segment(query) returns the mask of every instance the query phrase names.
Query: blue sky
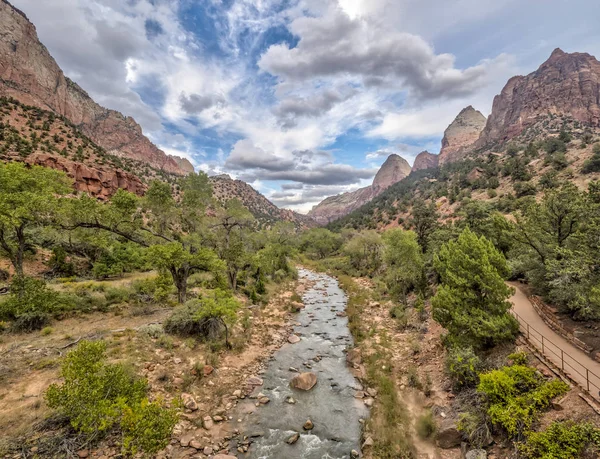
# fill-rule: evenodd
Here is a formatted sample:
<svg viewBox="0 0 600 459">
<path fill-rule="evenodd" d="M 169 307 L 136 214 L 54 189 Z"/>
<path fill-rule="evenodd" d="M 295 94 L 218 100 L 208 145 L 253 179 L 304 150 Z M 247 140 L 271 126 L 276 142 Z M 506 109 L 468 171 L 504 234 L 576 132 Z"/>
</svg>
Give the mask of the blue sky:
<svg viewBox="0 0 600 459">
<path fill-rule="evenodd" d="M 587 52 L 600 57 L 600 8 L 596 0 L 283 0 L 12 0 L 34 22 L 41 39 L 67 75 L 79 83 L 99 103 L 134 117 L 142 126 L 145 134 L 167 153 L 188 157 L 197 169 L 212 174 L 225 173 L 247 181 L 280 206 L 305 212 L 325 197 L 369 184 L 376 170 L 390 153 L 398 153 L 411 163 L 420 150 L 438 152 L 443 131 L 461 109 L 470 104 L 488 116 L 494 95 L 498 93 L 511 75 L 533 72 L 557 46 L 568 52 Z"/>
</svg>

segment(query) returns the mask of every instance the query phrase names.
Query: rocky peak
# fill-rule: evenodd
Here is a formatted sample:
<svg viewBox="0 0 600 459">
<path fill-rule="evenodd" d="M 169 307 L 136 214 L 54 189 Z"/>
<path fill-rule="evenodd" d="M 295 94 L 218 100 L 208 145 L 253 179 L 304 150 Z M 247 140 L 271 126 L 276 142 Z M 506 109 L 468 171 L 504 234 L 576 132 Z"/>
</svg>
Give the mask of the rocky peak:
<svg viewBox="0 0 600 459">
<path fill-rule="evenodd" d="M 92 100 L 86 92 L 75 83 L 68 79 L 43 44 L 39 41 L 35 27 L 22 12 L 18 10 L 5 0 L 0 2 L 0 29 L 2 33 L 0 37 L 0 96 L 10 96 L 26 104 L 49 110 L 68 119 L 93 141 L 113 155 L 144 162 L 156 169 L 171 173 L 183 175 L 194 170 L 188 160 L 177 160 L 161 151 L 144 136 L 141 128 L 133 118 L 124 116 L 118 112 L 102 107 Z"/>
<path fill-rule="evenodd" d="M 442 147 L 439 156 L 439 164 L 444 164 L 462 159 L 466 155 L 468 147 L 472 146 L 478 139 L 486 124 L 486 119 L 484 115 L 469 105 L 461 111 L 445 131 L 442 141 Z"/>
<path fill-rule="evenodd" d="M 439 158 L 438 155 L 431 153 L 427 151 L 421 151 L 416 157 L 411 171 L 415 171 L 424 169 L 428 169 L 437 167 Z"/>
<path fill-rule="evenodd" d="M 373 190 L 378 193 L 384 190 L 393 184 L 408 176 L 411 170 L 409 163 L 403 158 L 396 154 L 390 154 L 377 173 L 373 181 L 372 186 Z"/>
<path fill-rule="evenodd" d="M 410 165 L 405 159 L 396 154 L 392 154 L 385 161 L 377 173 L 371 185 L 352 192 L 348 192 L 333 196 L 327 198 L 313 208 L 307 215 L 320 224 L 324 225 L 342 217 L 346 215 L 370 201 L 390 186 L 408 176 L 411 171 Z"/>
<path fill-rule="evenodd" d="M 510 79 L 500 93 L 494 98 L 492 112 L 476 146 L 481 147 L 494 143 L 504 142 L 520 134 L 528 127 L 549 114 L 568 116 L 584 124 L 595 127 L 600 126 L 600 62 L 594 57 L 586 53 L 566 53 L 557 47 L 546 61 L 535 71 L 525 76 L 517 76 Z"/>
</svg>

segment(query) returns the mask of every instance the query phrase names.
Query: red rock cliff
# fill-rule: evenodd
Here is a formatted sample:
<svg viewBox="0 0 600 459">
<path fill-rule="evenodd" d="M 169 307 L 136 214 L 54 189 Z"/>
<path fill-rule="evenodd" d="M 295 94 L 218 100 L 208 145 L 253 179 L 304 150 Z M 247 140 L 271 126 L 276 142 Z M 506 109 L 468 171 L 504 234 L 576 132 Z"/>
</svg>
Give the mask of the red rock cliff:
<svg viewBox="0 0 600 459">
<path fill-rule="evenodd" d="M 104 108 L 93 101 L 83 89 L 67 78 L 43 44 L 39 41 L 35 27 L 24 14 L 4 0 L 0 0 L 0 95 L 11 96 L 26 104 L 40 107 L 64 116 L 77 126 L 96 143 L 112 154 L 148 163 L 152 167 L 172 173 L 184 175 L 194 170 L 188 160 L 175 159 L 159 149 L 144 136 L 141 128 L 133 118 L 125 116 L 118 112 Z"/>
</svg>

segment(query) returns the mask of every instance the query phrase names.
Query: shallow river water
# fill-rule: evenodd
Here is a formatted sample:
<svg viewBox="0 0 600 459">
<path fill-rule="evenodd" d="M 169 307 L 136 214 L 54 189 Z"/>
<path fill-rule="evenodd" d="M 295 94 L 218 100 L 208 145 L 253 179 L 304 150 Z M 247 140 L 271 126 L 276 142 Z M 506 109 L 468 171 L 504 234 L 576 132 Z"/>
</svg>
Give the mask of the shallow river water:
<svg viewBox="0 0 600 459">
<path fill-rule="evenodd" d="M 329 276 L 300 268 L 299 276 L 315 283 L 303 296 L 305 308 L 295 316 L 298 324 L 293 331 L 302 338 L 297 344 L 286 344 L 275 353 L 263 375 L 264 385 L 256 390 L 270 398 L 270 402 L 244 414 L 242 403 L 239 407 L 238 417 L 242 419 L 242 433 L 260 432 L 261 436 L 255 439 L 246 457 L 255 458 L 317 459 L 328 458 L 349 458 L 352 450 L 360 451 L 361 425 L 358 420 L 367 417 L 368 411 L 362 402 L 354 397 L 355 391 L 363 389 L 347 368 L 344 350 L 353 344 L 346 317 L 335 314 L 345 310 L 347 300 L 336 279 Z M 290 380 L 297 374 L 289 369 L 294 368 L 301 372 L 310 371 L 317 375 L 318 381 L 314 388 L 306 392 L 290 388 Z M 296 431 L 301 434 L 299 439 L 293 446 L 285 443 Z M 303 431 L 303 425 L 309 418 L 315 425 L 311 431 Z M 285 400 L 291 396 L 297 403 L 291 404 Z"/>
</svg>

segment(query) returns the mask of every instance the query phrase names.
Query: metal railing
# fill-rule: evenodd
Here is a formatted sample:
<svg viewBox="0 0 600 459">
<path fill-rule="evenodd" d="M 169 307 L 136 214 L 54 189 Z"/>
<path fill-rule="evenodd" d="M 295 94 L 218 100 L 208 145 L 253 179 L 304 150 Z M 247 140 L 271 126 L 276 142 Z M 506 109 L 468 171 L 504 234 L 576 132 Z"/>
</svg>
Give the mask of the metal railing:
<svg viewBox="0 0 600 459">
<path fill-rule="evenodd" d="M 528 341 L 561 370 L 563 374 L 576 383 L 589 393 L 595 400 L 600 401 L 600 377 L 583 364 L 579 362 L 559 345 L 545 337 L 542 333 L 535 329 L 512 309 L 510 311 L 515 317 L 519 323 L 521 333 L 526 337 Z"/>
</svg>

